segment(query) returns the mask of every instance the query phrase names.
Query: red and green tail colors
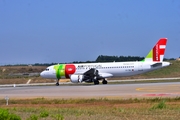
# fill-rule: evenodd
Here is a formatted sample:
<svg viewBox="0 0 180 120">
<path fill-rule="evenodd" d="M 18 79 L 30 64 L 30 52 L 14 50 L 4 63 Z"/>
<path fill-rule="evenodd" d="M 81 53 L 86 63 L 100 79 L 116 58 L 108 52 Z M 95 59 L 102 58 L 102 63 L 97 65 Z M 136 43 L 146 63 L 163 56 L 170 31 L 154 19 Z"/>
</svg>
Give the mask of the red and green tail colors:
<svg viewBox="0 0 180 120">
<path fill-rule="evenodd" d="M 150 61 L 153 62 L 151 61 L 156 62 L 162 62 L 164 57 L 165 50 L 167 41 L 167 38 L 161 38 L 153 48 L 148 54 L 146 57 L 143 61 Z"/>
</svg>

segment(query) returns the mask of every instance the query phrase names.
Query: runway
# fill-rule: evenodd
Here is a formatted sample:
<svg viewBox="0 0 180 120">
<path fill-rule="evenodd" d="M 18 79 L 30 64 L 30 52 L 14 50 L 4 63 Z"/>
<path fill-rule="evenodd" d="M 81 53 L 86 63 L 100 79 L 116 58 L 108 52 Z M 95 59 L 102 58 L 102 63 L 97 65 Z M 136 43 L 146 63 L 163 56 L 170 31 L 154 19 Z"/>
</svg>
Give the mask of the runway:
<svg viewBox="0 0 180 120">
<path fill-rule="evenodd" d="M 38 98 L 53 98 L 51 99 L 59 98 L 63 99 L 74 98 L 101 98 L 116 99 L 123 98 L 121 99 L 132 98 L 141 98 L 162 97 L 180 97 L 180 82 L 168 82 L 164 83 L 148 83 L 128 84 L 117 84 L 97 85 L 91 85 L 93 84 L 85 85 L 78 85 L 73 86 L 69 85 L 53 86 L 36 86 L 16 87 L 1 87 L 0 90 L 0 98 L 2 99 L 6 97 L 4 96 L 7 96 L 11 99 L 17 99 Z"/>
</svg>

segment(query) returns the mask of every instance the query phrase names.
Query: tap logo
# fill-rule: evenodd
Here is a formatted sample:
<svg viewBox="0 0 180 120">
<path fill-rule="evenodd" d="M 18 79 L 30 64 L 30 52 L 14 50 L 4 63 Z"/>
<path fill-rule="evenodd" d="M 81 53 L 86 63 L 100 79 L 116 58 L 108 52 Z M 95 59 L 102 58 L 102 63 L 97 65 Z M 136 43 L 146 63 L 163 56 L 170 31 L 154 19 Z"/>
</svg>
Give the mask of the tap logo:
<svg viewBox="0 0 180 120">
<path fill-rule="evenodd" d="M 163 59 L 165 51 L 167 39 L 165 38 L 163 39 L 162 39 L 154 46 L 153 51 L 153 61 L 164 61 L 161 59 Z"/>
<path fill-rule="evenodd" d="M 59 79 L 63 78 L 61 77 L 69 78 L 69 75 L 74 74 L 76 70 L 76 68 L 74 64 L 57 64 L 59 65 L 55 65 L 54 68 L 56 72 L 56 77 Z"/>
<path fill-rule="evenodd" d="M 156 61 L 159 61 L 159 52 L 158 43 L 156 46 L 156 55 L 155 53 L 156 57 Z"/>
<path fill-rule="evenodd" d="M 75 65 L 73 64 L 69 64 L 65 65 L 65 74 L 66 78 L 69 78 L 69 75 L 74 74 L 76 70 Z"/>
</svg>

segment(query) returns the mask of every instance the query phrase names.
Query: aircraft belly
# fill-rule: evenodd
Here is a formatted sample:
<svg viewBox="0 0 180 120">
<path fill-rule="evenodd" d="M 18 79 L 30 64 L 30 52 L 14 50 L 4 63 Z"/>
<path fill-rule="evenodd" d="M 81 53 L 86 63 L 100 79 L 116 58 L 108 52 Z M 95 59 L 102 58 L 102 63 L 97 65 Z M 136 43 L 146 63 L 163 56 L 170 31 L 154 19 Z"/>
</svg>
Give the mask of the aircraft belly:
<svg viewBox="0 0 180 120">
<path fill-rule="evenodd" d="M 111 77 L 121 77 L 125 76 L 134 75 L 135 72 L 136 74 L 136 72 L 132 70 L 119 69 L 115 69 L 113 70 L 107 70 L 109 71 L 105 70 L 99 70 L 100 73 L 108 73 L 114 75 Z"/>
</svg>

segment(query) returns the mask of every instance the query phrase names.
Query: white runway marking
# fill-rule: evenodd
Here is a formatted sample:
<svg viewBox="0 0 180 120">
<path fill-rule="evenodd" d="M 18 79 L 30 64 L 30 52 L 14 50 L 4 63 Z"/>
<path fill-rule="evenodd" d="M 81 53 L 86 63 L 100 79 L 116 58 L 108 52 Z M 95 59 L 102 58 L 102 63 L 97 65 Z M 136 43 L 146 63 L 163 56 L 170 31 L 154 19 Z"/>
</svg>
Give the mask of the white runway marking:
<svg viewBox="0 0 180 120">
<path fill-rule="evenodd" d="M 31 80 L 30 78 L 26 84 L 28 84 L 32 81 Z"/>
</svg>

